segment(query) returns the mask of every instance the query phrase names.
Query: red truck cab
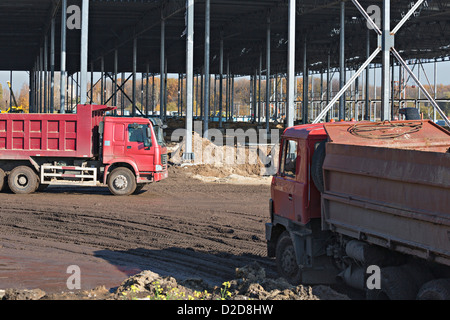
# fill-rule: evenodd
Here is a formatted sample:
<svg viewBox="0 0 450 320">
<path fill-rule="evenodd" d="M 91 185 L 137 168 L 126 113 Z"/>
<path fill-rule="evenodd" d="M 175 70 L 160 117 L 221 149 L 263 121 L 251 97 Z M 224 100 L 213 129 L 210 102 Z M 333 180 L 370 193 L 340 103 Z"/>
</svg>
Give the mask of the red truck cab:
<svg viewBox="0 0 450 320">
<path fill-rule="evenodd" d="M 320 194 L 315 185 L 311 181 L 310 169 L 314 152 L 320 142 L 326 139 L 326 134 L 322 124 L 313 124 L 308 126 L 294 127 L 286 129 L 282 137 L 280 148 L 280 165 L 277 174 L 272 178 L 271 195 L 272 213 L 284 218 L 306 225 L 312 218 L 320 218 Z"/>
<path fill-rule="evenodd" d="M 276 257 L 277 269 L 281 275 L 294 285 L 303 281 L 310 283 L 317 283 L 314 266 L 320 263 L 318 256 L 323 256 L 326 247 L 319 245 L 324 242 L 320 238 L 326 238 L 327 234 L 321 232 L 321 194 L 313 181 L 312 172 L 319 169 L 313 166 L 313 159 L 316 152 L 328 137 L 322 124 L 312 124 L 291 127 L 286 129 L 281 137 L 279 161 L 279 168 L 272 180 L 270 206 L 270 223 L 266 223 L 266 236 L 268 253 L 268 257 Z M 320 284 L 327 276 L 325 272 L 320 272 Z M 329 278 L 335 277 L 334 268 L 329 274 Z M 298 266 L 303 266 L 302 271 Z M 308 273 L 307 269 L 313 271 Z"/>
<path fill-rule="evenodd" d="M 136 175 L 136 180 L 137 184 L 142 184 L 159 181 L 168 177 L 167 168 L 167 149 L 162 136 L 161 127 L 156 118 L 149 122 L 149 119 L 143 118 L 136 118 L 131 121 L 127 118 L 105 117 L 103 124 L 103 131 L 102 144 L 103 148 L 102 161 L 105 166 L 105 172 L 110 172 L 111 166 L 117 166 L 119 162 L 123 165 L 131 167 Z M 107 184 L 108 175 L 104 175 L 104 183 Z"/>
</svg>

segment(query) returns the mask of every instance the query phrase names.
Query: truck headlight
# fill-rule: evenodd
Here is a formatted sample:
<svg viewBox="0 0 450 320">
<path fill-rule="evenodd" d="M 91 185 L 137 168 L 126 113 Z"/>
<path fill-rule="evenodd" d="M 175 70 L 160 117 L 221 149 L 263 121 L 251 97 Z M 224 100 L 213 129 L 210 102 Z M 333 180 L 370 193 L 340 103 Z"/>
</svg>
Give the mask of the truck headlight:
<svg viewBox="0 0 450 320">
<path fill-rule="evenodd" d="M 163 171 L 163 167 L 160 165 L 156 165 L 155 170 L 158 171 Z"/>
</svg>

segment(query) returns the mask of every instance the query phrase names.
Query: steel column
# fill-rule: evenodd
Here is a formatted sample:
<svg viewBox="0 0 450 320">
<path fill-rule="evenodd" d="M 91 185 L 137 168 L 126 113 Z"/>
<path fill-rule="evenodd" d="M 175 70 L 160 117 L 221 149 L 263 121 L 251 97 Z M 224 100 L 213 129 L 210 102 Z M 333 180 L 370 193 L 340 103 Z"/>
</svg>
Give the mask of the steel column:
<svg viewBox="0 0 450 320">
<path fill-rule="evenodd" d="M 294 116 L 295 94 L 295 44 L 296 22 L 296 0 L 289 0 L 288 27 L 288 54 L 287 61 L 288 59 L 287 74 L 288 90 L 287 95 L 286 118 L 286 126 L 290 127 L 294 125 Z"/>
<path fill-rule="evenodd" d="M 147 63 L 146 66 L 146 77 L 145 75 L 146 80 L 146 84 L 145 91 L 146 89 L 145 97 L 146 95 L 145 106 L 145 112 L 146 118 L 149 114 L 149 78 L 149 63 Z"/>
<path fill-rule="evenodd" d="M 330 100 L 330 95 L 331 91 L 330 84 L 331 86 L 330 79 L 331 81 L 330 76 L 331 58 L 331 54 L 332 53 L 328 52 L 327 63 L 327 80 L 326 105 L 328 105 Z M 326 113 L 326 120 L 324 121 L 329 122 L 330 120 L 330 112 Z M 332 114 L 331 116 L 333 116 Z"/>
<path fill-rule="evenodd" d="M 164 113 L 164 79 L 165 47 L 165 20 L 163 16 L 163 13 L 161 11 L 161 33 L 160 54 L 160 118 L 164 121 L 166 120 L 166 116 Z"/>
<path fill-rule="evenodd" d="M 35 69 L 34 67 L 31 71 L 30 69 L 29 80 L 29 111 L 30 113 L 34 113 L 35 107 Z"/>
<path fill-rule="evenodd" d="M 370 70 L 369 66 L 367 66 L 365 73 L 365 103 L 364 120 L 370 120 L 370 108 L 369 91 L 370 85 L 369 87 L 370 75 L 369 69 Z M 366 53 L 367 59 L 369 58 L 370 54 L 370 29 L 367 29 Z"/>
<path fill-rule="evenodd" d="M 437 63 L 435 60 L 434 65 L 434 100 L 438 99 L 437 98 Z M 433 121 L 436 122 L 436 110 L 437 109 L 433 108 Z"/>
<path fill-rule="evenodd" d="M 48 38 L 49 37 L 45 36 L 44 41 L 43 60 L 44 80 L 44 91 L 43 108 L 43 112 L 46 113 L 48 112 Z"/>
<path fill-rule="evenodd" d="M 61 13 L 62 11 L 61 18 L 61 65 L 60 70 L 61 68 L 60 87 L 60 113 L 65 114 L 66 91 L 65 93 L 66 83 L 66 79 L 67 75 L 66 70 L 66 47 L 67 25 L 67 0 L 62 0 Z"/>
<path fill-rule="evenodd" d="M 259 68 L 258 81 L 258 120 L 258 124 L 262 123 L 261 122 L 262 101 L 261 98 L 262 80 L 262 50 L 260 50 Z"/>
<path fill-rule="evenodd" d="M 42 46 L 40 49 L 39 61 L 40 75 L 40 82 L 39 101 L 39 113 L 43 113 L 44 101 L 44 96 L 45 98 L 44 92 L 45 88 L 44 77 L 44 70 L 43 65 L 44 61 L 43 52 L 44 50 Z"/>
<path fill-rule="evenodd" d="M 104 58 L 102 55 L 101 60 L 101 76 L 100 74 L 101 80 L 100 78 L 101 84 L 101 102 L 100 100 L 101 105 L 104 105 L 105 101 L 104 94 L 104 87 L 105 89 L 104 80 Z"/>
<path fill-rule="evenodd" d="M 118 80 L 118 52 L 117 48 L 114 52 L 114 72 L 113 97 L 113 106 L 117 106 Z M 117 110 L 114 110 L 115 114 L 117 114 Z"/>
<path fill-rule="evenodd" d="M 82 21 L 81 32 L 81 43 L 80 78 L 80 104 L 87 104 L 87 99 L 88 65 L 88 35 L 89 13 L 89 0 L 82 0 L 82 18 L 81 23 Z"/>
<path fill-rule="evenodd" d="M 223 118 L 222 120 L 223 104 L 223 96 L 222 98 L 223 92 L 223 74 L 224 54 L 223 39 L 220 39 L 220 43 L 219 64 L 219 97 L 218 101 L 219 105 L 219 128 L 222 128 L 222 124 Z"/>
<path fill-rule="evenodd" d="M 137 39 L 136 36 L 133 40 L 133 67 L 132 73 L 133 71 L 132 84 L 132 116 L 135 117 L 136 115 L 136 84 L 137 60 Z"/>
<path fill-rule="evenodd" d="M 340 4 L 340 52 L 339 56 L 340 74 L 340 91 L 344 87 L 345 83 L 345 3 L 343 0 Z M 339 103 L 339 120 L 345 120 L 345 93 L 340 96 Z"/>
<path fill-rule="evenodd" d="M 168 83 L 167 70 L 168 60 L 166 56 L 164 63 L 164 116 L 166 119 L 167 111 L 167 106 L 168 96 L 167 98 L 168 92 L 168 88 L 167 81 Z"/>
<path fill-rule="evenodd" d="M 192 151 L 192 143 L 193 121 L 193 95 L 194 88 L 193 84 L 194 76 L 194 69 L 193 71 L 194 63 L 194 0 L 187 0 L 187 26 L 186 49 L 186 146 L 185 151 L 183 155 L 184 160 L 194 160 L 194 155 Z"/>
<path fill-rule="evenodd" d="M 210 0 L 205 0 L 205 35 L 204 58 L 204 71 L 205 75 L 204 110 L 204 138 L 208 138 L 209 111 L 210 105 L 209 97 L 210 95 L 210 87 L 209 89 L 210 83 L 210 13 L 211 5 Z"/>
<path fill-rule="evenodd" d="M 50 75 L 50 99 L 49 103 L 50 107 L 50 113 L 54 113 L 54 89 L 55 67 L 55 18 L 52 18 L 51 23 L 50 47 L 50 70 L 51 68 Z"/>
<path fill-rule="evenodd" d="M 383 0 L 382 18 L 383 22 L 382 32 L 382 68 L 381 91 L 381 121 L 390 120 L 391 114 L 389 107 L 390 93 L 390 88 L 389 84 L 390 78 L 390 50 L 392 45 L 391 40 L 392 38 L 390 34 L 390 0 Z"/>
<path fill-rule="evenodd" d="M 266 45 L 266 133 L 269 134 L 270 128 L 270 124 L 269 120 L 270 116 L 270 83 L 271 61 L 271 22 L 270 17 L 271 16 L 267 17 L 267 24 Z"/>
<path fill-rule="evenodd" d="M 307 63 L 307 40 L 305 36 L 304 46 L 303 63 L 303 92 L 302 96 L 303 100 L 302 107 L 302 123 L 304 124 L 308 123 L 308 112 L 309 110 L 308 87 L 309 82 L 308 77 L 308 72 L 309 74 Z"/>
</svg>

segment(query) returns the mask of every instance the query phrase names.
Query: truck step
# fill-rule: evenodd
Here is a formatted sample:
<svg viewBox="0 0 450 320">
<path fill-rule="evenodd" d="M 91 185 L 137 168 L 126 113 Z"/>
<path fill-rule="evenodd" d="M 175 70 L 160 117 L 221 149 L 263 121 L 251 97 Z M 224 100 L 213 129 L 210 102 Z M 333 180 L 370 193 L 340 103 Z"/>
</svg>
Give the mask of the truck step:
<svg viewBox="0 0 450 320">
<path fill-rule="evenodd" d="M 42 165 L 40 172 L 40 178 L 41 184 L 55 185 L 73 185 L 96 186 L 97 184 L 97 168 L 93 168 L 72 166 L 58 166 Z"/>
</svg>

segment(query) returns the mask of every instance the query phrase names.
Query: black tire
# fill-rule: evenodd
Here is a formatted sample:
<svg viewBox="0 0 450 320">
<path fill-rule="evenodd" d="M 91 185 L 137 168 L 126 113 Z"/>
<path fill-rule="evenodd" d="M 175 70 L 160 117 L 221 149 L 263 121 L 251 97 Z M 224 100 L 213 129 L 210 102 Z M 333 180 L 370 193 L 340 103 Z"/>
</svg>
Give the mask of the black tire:
<svg viewBox="0 0 450 320">
<path fill-rule="evenodd" d="M 138 184 L 136 187 L 136 188 L 133 194 L 138 194 L 142 191 L 145 186 L 145 184 Z"/>
<path fill-rule="evenodd" d="M 39 184 L 39 185 L 36 191 L 38 192 L 42 192 L 46 190 L 49 185 L 47 184 Z"/>
<path fill-rule="evenodd" d="M 8 183 L 9 187 L 13 193 L 18 194 L 29 194 L 35 192 L 37 188 L 38 184 L 38 177 L 32 168 L 25 166 L 20 166 L 13 169 L 10 173 L 8 177 Z"/>
<path fill-rule="evenodd" d="M 419 291 L 417 295 L 417 300 L 450 300 L 450 279 L 437 279 L 428 282 L 423 285 Z"/>
<path fill-rule="evenodd" d="M 416 285 L 410 275 L 406 270 L 407 269 L 400 266 L 392 267 L 381 268 L 380 289 L 367 289 L 366 294 L 367 300 L 414 300 L 416 296 L 418 290 Z"/>
<path fill-rule="evenodd" d="M 417 108 L 408 107 L 400 110 L 400 114 L 401 114 L 405 115 L 405 120 L 419 120 L 421 119 L 419 111 Z"/>
<path fill-rule="evenodd" d="M 277 269 L 280 275 L 287 280 L 290 284 L 295 285 L 300 284 L 302 275 L 301 270 L 298 265 L 295 256 L 295 250 L 289 232 L 285 231 L 280 236 L 278 239 L 276 249 L 276 261 Z"/>
<path fill-rule="evenodd" d="M 7 179 L 6 173 L 5 173 L 3 169 L 0 169 L 0 192 L 3 191 L 4 188 L 7 183 L 6 179 Z"/>
<path fill-rule="evenodd" d="M 108 181 L 108 187 L 110 191 L 113 195 L 122 196 L 132 195 L 135 191 L 137 186 L 136 184 L 136 180 L 135 176 L 132 171 L 127 168 L 120 167 L 113 170 L 110 175 Z"/>
<path fill-rule="evenodd" d="M 319 144 L 314 152 L 312 160 L 311 171 L 311 177 L 315 185 L 319 192 L 323 193 L 324 191 L 323 165 L 325 157 L 326 151 L 325 146 L 326 148 L 326 140 L 322 140 Z"/>
</svg>

